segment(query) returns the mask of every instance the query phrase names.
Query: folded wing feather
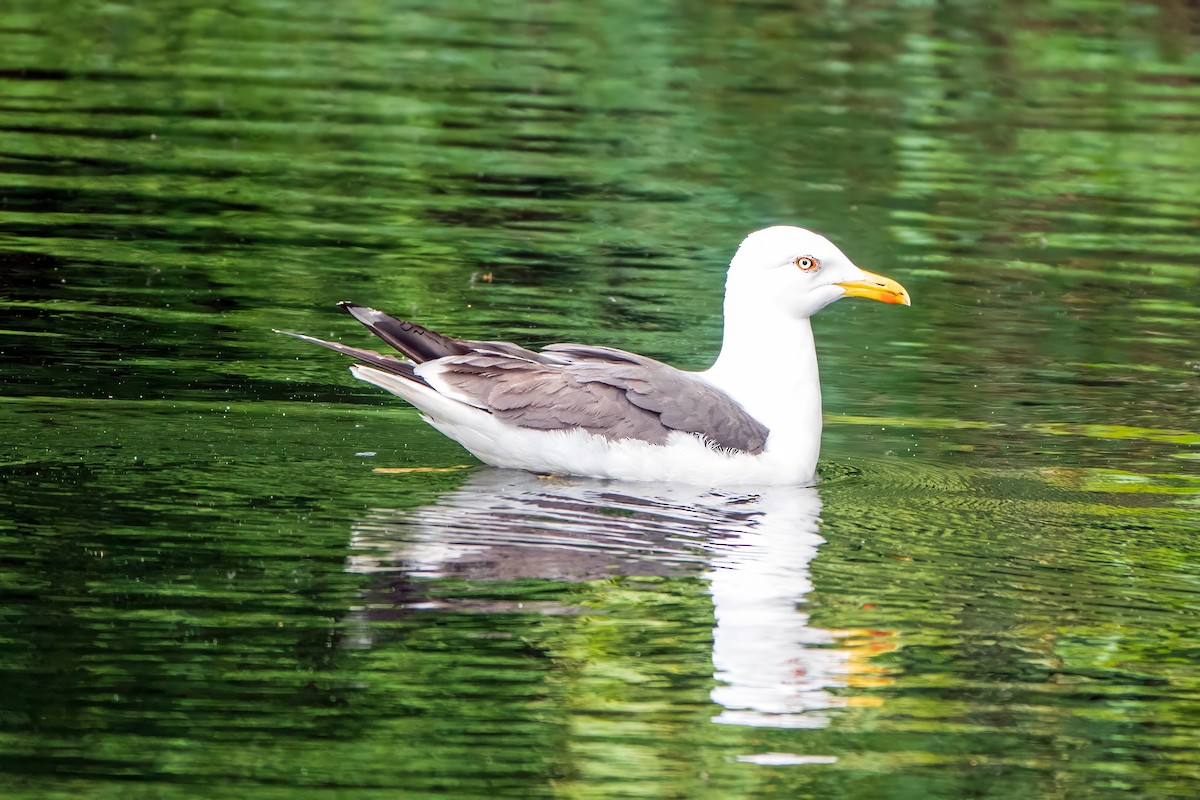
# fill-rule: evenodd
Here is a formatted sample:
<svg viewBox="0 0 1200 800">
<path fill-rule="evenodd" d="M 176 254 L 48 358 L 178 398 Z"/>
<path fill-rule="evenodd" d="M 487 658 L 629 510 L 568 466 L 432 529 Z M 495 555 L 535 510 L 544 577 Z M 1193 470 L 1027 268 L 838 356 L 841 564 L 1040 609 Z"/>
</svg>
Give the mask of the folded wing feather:
<svg viewBox="0 0 1200 800">
<path fill-rule="evenodd" d="M 459 340 L 348 302 L 341 305 L 381 338 L 411 358 L 410 362 L 301 335 L 305 339 L 430 386 L 445 395 L 487 411 L 514 426 L 543 430 L 581 429 L 612 440 L 633 439 L 665 445 L 673 431 L 693 434 L 723 448 L 755 454 L 763 452 L 769 431 L 731 397 L 699 377 L 646 357 L 613 348 L 571 344 L 553 344 L 538 353 L 511 343 Z"/>
</svg>

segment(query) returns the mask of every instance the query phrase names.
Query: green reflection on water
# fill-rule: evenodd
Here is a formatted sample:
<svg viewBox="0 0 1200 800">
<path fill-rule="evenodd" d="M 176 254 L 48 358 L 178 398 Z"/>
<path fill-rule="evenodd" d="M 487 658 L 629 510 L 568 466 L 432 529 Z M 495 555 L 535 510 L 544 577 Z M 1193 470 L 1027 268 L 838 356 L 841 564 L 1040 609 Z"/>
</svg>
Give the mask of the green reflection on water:
<svg viewBox="0 0 1200 800">
<path fill-rule="evenodd" d="M 1185 3 L 913 4 L 631 4 L 239 4 L 14 3 L 0 12 L 0 589 L 0 751 L 9 796 L 394 796 L 895 797 L 1196 796 L 1197 582 L 1198 309 L 1197 16 Z M 665 544 L 655 512 L 599 500 L 594 535 L 624 522 L 636 557 L 609 540 L 587 568 L 516 546 L 509 558 L 435 575 L 421 531 L 445 532 L 452 548 L 498 535 L 495 524 L 453 525 L 444 510 L 487 473 L 373 471 L 462 465 L 466 455 L 374 389 L 353 382 L 336 359 L 268 333 L 278 327 L 365 344 L 333 302 L 354 298 L 465 336 L 539 343 L 582 340 L 632 349 L 691 368 L 706 367 L 718 343 L 721 275 L 735 243 L 750 229 L 784 221 L 826 231 L 859 263 L 903 280 L 917 304 L 906 310 L 843 302 L 817 320 L 828 416 L 819 545 L 794 565 L 792 592 L 775 607 L 779 649 L 794 658 L 792 692 L 811 705 L 760 727 L 720 701 L 747 667 L 720 669 L 720 539 L 693 518 Z M 390 512 L 382 540 L 402 554 L 377 575 L 361 566 L 381 557 L 355 537 Z"/>
</svg>

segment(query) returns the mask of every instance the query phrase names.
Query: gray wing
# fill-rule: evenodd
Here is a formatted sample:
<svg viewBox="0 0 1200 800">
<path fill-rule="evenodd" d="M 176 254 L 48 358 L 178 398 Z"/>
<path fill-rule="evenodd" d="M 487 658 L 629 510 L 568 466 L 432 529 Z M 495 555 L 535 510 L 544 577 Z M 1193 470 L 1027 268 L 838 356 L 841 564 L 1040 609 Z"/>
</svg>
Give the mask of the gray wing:
<svg viewBox="0 0 1200 800">
<path fill-rule="evenodd" d="M 547 430 L 580 428 L 613 440 L 634 439 L 663 445 L 674 430 L 696 435 L 724 448 L 755 454 L 763 452 L 769 430 L 750 415 L 734 399 L 697 376 L 648 358 L 616 349 L 573 345 L 550 345 L 538 361 L 494 351 L 444 357 L 419 366 L 415 372 L 435 385 L 444 382 L 457 396 L 519 427 Z"/>
<path fill-rule="evenodd" d="M 340 306 L 409 360 L 294 333 L 289 335 L 326 347 L 398 376 L 437 388 L 441 382 L 457 397 L 520 427 L 547 430 L 580 428 L 613 440 L 635 439 L 663 445 L 673 431 L 691 433 L 723 448 L 755 454 L 763 452 L 769 431 L 730 396 L 696 376 L 646 357 L 613 348 L 572 344 L 554 344 L 535 352 L 508 342 L 456 339 L 364 306 L 344 301 Z"/>
</svg>

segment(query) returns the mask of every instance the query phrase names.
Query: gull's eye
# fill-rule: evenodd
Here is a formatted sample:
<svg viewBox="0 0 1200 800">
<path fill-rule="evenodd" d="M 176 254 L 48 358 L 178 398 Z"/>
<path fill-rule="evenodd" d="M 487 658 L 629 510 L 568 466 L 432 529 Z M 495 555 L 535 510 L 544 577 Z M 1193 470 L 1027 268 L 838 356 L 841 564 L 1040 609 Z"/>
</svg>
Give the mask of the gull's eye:
<svg viewBox="0 0 1200 800">
<path fill-rule="evenodd" d="M 811 256 L 801 256 L 803 257 L 796 258 L 794 262 L 797 267 L 804 271 L 809 272 L 815 271 L 819 268 L 820 264 L 819 260 Z"/>
</svg>

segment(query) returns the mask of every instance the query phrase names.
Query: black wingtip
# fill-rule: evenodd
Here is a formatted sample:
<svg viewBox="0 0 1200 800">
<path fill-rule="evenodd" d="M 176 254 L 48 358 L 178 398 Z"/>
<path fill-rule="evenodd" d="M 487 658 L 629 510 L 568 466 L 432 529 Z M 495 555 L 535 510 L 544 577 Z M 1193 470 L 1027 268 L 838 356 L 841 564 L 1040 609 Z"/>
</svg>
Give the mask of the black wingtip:
<svg viewBox="0 0 1200 800">
<path fill-rule="evenodd" d="M 337 304 L 340 308 L 348 313 L 361 323 L 374 330 L 375 326 L 391 319 L 389 316 L 372 308 L 348 301 L 342 301 Z"/>
<path fill-rule="evenodd" d="M 470 352 L 470 348 L 457 340 L 442 335 L 409 321 L 397 319 L 377 310 L 348 301 L 341 301 L 337 305 L 367 327 L 377 336 L 401 352 L 408 358 L 418 363 L 450 355 L 463 355 Z"/>
</svg>

